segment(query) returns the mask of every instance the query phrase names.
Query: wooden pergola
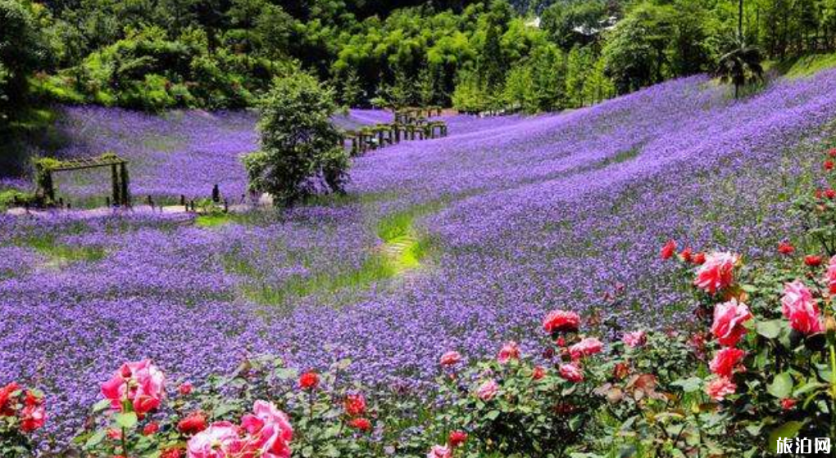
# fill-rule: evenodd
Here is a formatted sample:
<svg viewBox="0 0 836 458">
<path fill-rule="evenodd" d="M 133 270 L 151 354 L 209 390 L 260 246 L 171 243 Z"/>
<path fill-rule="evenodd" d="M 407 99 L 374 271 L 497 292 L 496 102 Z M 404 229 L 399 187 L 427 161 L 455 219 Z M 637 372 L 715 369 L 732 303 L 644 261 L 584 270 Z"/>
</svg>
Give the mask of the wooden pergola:
<svg viewBox="0 0 836 458">
<path fill-rule="evenodd" d="M 39 160 L 35 163 L 37 175 L 37 193 L 44 198 L 46 204 L 50 205 L 55 202 L 55 189 L 53 175 L 55 173 L 88 169 L 109 167 L 111 171 L 112 191 L 112 201 L 114 205 L 129 206 L 131 201 L 129 189 L 129 179 L 127 167 L 128 161 L 111 153 L 96 157 L 59 160 L 48 158 Z"/>
</svg>

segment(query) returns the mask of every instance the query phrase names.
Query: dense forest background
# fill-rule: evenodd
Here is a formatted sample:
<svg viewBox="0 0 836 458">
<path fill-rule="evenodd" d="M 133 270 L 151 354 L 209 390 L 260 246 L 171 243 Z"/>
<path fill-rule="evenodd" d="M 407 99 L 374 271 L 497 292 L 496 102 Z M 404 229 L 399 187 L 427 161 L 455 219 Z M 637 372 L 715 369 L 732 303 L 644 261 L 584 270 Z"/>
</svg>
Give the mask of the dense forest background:
<svg viewBox="0 0 836 458">
<path fill-rule="evenodd" d="M 341 104 L 349 106 L 386 105 L 444 105 L 469 111 L 500 110 L 546 111 L 583 106 L 668 79 L 713 70 L 720 56 L 738 44 L 738 0 L 406 0 L 392 1 L 344 0 L 54 0 L 37 3 L 23 0 L 0 0 L 0 122 L 10 122 L 29 101 L 45 100 L 158 110 L 172 107 L 237 108 L 250 106 L 275 77 L 303 70 L 332 85 Z M 836 0 L 747 0 L 744 5 L 743 42 L 758 46 L 766 57 L 779 61 L 803 54 L 830 51 L 836 46 Z"/>
</svg>

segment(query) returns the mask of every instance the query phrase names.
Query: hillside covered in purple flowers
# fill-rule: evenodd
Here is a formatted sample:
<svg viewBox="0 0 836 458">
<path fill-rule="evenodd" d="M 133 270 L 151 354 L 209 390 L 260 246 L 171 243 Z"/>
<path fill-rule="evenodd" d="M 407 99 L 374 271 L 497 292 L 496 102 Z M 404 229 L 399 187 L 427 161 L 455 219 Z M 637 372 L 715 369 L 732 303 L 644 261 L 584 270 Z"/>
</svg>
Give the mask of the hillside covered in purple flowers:
<svg viewBox="0 0 836 458">
<path fill-rule="evenodd" d="M 677 288 L 673 268 L 658 259 L 658 247 L 670 238 L 699 247 L 735 250 L 750 258 L 773 256 L 774 247 L 797 223 L 784 212 L 794 197 L 810 188 L 807 172 L 818 159 L 807 151 L 833 134 L 836 115 L 836 71 L 828 71 L 806 79 L 777 81 L 748 98 L 734 102 L 728 89 L 702 76 L 672 81 L 591 107 L 554 115 L 492 117 L 448 116 L 449 137 L 389 146 L 354 159 L 347 196 L 322 198 L 284 213 L 255 210 L 209 221 L 137 208 L 134 212 L 97 215 L 70 212 L 47 217 L 0 216 L 0 380 L 17 380 L 43 388 L 53 417 L 46 429 L 64 438 L 72 435 L 116 362 L 151 358 L 175 379 L 200 380 L 209 373 L 232 372 L 247 354 L 279 354 L 299 370 L 323 368 L 337 359 L 351 358 L 350 375 L 368 385 L 417 386 L 436 375 L 438 356 L 452 347 L 471 357 L 494 353 L 497 342 L 516 338 L 523 350 L 536 348 L 529 333 L 549 310 L 560 308 L 596 317 L 618 333 L 635 325 L 662 330 L 692 316 L 674 305 L 687 291 Z M 215 183 L 232 203 L 241 199 L 248 183 L 239 157 L 258 148 L 254 115 L 244 112 L 183 111 L 154 116 L 114 108 L 66 108 L 62 128 L 71 140 L 58 156 L 74 157 L 112 151 L 130 160 L 133 193 L 139 201 L 149 195 L 158 200 L 207 197 Z M 66 200 L 89 206 L 108 192 L 108 175 L 80 173 L 61 178 L 57 187 Z M 353 111 L 337 121 L 350 126 L 387 120 L 385 112 Z M 402 238 L 413 244 L 407 260 L 392 266 L 385 253 Z"/>
</svg>

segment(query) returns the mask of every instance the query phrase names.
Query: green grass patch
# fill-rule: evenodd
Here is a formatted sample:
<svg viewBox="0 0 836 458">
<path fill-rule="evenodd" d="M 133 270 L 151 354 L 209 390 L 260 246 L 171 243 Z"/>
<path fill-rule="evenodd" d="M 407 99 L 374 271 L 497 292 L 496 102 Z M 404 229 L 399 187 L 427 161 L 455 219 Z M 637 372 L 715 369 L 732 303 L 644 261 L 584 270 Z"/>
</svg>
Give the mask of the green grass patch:
<svg viewBox="0 0 836 458">
<path fill-rule="evenodd" d="M 386 256 L 376 253 L 365 260 L 358 269 L 348 269 L 335 273 L 319 273 L 310 277 L 300 276 L 294 276 L 279 285 L 272 285 L 261 282 L 250 285 L 244 285 L 241 289 L 242 294 L 245 298 L 258 304 L 290 309 L 290 304 L 293 299 L 314 295 L 356 292 L 366 289 L 374 283 L 391 278 L 397 273 L 397 269 Z M 248 271 L 248 265 L 237 265 L 239 270 Z"/>
<path fill-rule="evenodd" d="M 27 245 L 43 255 L 58 263 L 69 263 L 82 261 L 91 262 L 96 262 L 102 260 L 106 256 L 106 252 L 104 248 L 99 246 L 75 246 L 59 243 L 56 240 L 54 236 L 47 235 L 33 238 L 26 241 Z"/>
<path fill-rule="evenodd" d="M 403 211 L 395 212 L 386 216 L 379 221 L 377 225 L 376 232 L 379 238 L 388 244 L 399 238 L 411 234 L 414 230 L 414 223 L 417 218 L 438 211 L 444 205 L 440 202 L 432 202 L 416 206 Z"/>
<path fill-rule="evenodd" d="M 433 240 L 419 233 L 414 226 L 416 218 L 439 208 L 441 204 L 433 203 L 390 214 L 379 221 L 374 228 L 378 236 L 384 243 L 371 251 L 359 267 L 342 265 L 326 272 L 315 272 L 309 275 L 294 275 L 279 284 L 269 282 L 251 262 L 237 252 L 233 252 L 223 258 L 225 270 L 248 278 L 239 288 L 240 294 L 249 301 L 287 311 L 291 310 L 295 299 L 311 296 L 336 296 L 327 300 L 336 306 L 348 302 L 353 295 L 368 289 L 377 283 L 394 278 L 405 272 L 420 267 L 422 261 L 431 251 L 434 244 Z M 304 265 L 306 260 L 304 253 L 288 254 L 288 262 Z"/>
<path fill-rule="evenodd" d="M 833 68 L 836 68 L 836 53 L 830 54 L 814 54 L 791 59 L 781 62 L 770 63 L 768 67 L 776 70 L 787 77 L 792 79 L 809 77 L 814 75 L 821 71 Z"/>
<path fill-rule="evenodd" d="M 203 228 L 210 228 L 222 226 L 235 221 L 235 216 L 229 213 L 209 213 L 211 214 L 200 215 L 195 218 L 195 226 Z"/>
</svg>

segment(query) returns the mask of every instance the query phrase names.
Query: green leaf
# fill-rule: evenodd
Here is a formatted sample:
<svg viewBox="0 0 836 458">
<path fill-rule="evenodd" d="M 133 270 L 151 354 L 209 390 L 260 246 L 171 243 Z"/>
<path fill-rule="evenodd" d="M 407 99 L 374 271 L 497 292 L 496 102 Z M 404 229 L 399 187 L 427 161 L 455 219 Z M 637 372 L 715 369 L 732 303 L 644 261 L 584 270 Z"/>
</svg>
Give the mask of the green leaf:
<svg viewBox="0 0 836 458">
<path fill-rule="evenodd" d="M 85 444 L 85 448 L 90 448 L 94 447 L 103 441 L 106 435 L 106 430 L 99 430 L 87 440 Z"/>
<path fill-rule="evenodd" d="M 485 419 L 492 421 L 498 418 L 500 414 L 499 410 L 494 410 L 489 412 L 485 415 Z"/>
<path fill-rule="evenodd" d="M 803 423 L 798 421 L 790 421 L 778 427 L 771 432 L 769 438 L 769 446 L 772 453 L 777 453 L 777 440 L 780 438 L 787 438 L 791 439 L 796 437 L 798 433 L 803 426 Z"/>
<path fill-rule="evenodd" d="M 769 339 L 775 339 L 780 335 L 782 327 L 782 320 L 771 320 L 769 321 L 758 321 L 756 329 L 758 334 Z"/>
<path fill-rule="evenodd" d="M 699 390 L 702 385 L 703 380 L 698 377 L 693 377 L 686 379 L 680 379 L 670 383 L 671 385 L 680 387 L 685 393 L 689 393 L 694 392 Z"/>
<path fill-rule="evenodd" d="M 133 427 L 137 424 L 138 420 L 136 413 L 132 412 L 127 412 L 123 413 L 120 413 L 115 416 L 115 420 L 116 424 L 125 429 L 129 429 Z"/>
<path fill-rule="evenodd" d="M 108 399 L 102 399 L 93 406 L 93 412 L 97 413 L 103 411 L 111 406 L 111 401 Z"/>
<path fill-rule="evenodd" d="M 830 385 L 814 381 L 811 381 L 796 389 L 792 396 L 796 397 L 801 397 L 811 391 L 826 388 Z"/>
<path fill-rule="evenodd" d="M 781 399 L 787 398 L 791 396 L 793 387 L 793 381 L 791 375 L 787 372 L 783 372 L 775 376 L 772 383 L 767 387 L 767 391 L 776 398 Z"/>
</svg>

